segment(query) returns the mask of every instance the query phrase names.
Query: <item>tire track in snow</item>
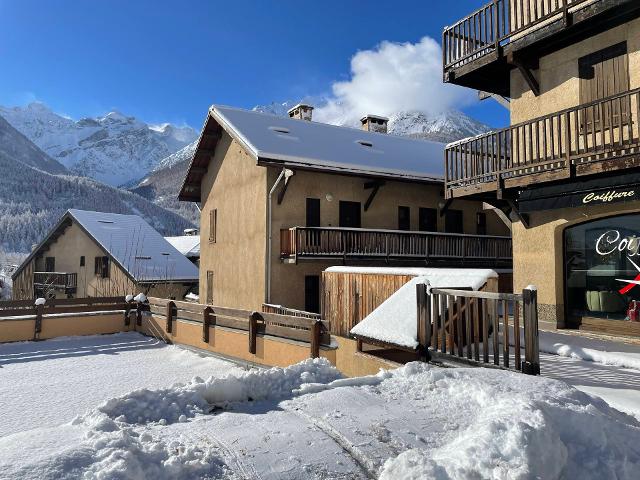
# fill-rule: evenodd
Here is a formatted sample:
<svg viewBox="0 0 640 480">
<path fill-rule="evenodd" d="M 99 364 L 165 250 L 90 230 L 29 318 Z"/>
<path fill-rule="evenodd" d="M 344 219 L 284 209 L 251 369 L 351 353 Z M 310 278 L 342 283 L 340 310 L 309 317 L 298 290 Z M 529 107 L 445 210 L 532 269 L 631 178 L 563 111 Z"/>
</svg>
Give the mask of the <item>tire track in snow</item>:
<svg viewBox="0 0 640 480">
<path fill-rule="evenodd" d="M 239 455 L 234 451 L 232 447 L 211 432 L 207 432 L 207 437 L 214 442 L 223 453 L 227 459 L 230 459 L 236 468 L 233 468 L 240 474 L 244 480 L 262 480 L 262 478 L 253 465 L 247 465 L 241 460 Z"/>
<path fill-rule="evenodd" d="M 281 403 L 280 407 L 287 411 L 295 414 L 313 425 L 320 430 L 335 442 L 354 462 L 361 470 L 366 477 L 373 480 L 378 479 L 378 472 L 376 467 L 374 461 L 369 458 L 359 449 L 345 436 L 335 429 L 330 424 L 319 418 L 304 412 L 301 407 L 297 406 L 292 409 L 284 407 Z"/>
</svg>

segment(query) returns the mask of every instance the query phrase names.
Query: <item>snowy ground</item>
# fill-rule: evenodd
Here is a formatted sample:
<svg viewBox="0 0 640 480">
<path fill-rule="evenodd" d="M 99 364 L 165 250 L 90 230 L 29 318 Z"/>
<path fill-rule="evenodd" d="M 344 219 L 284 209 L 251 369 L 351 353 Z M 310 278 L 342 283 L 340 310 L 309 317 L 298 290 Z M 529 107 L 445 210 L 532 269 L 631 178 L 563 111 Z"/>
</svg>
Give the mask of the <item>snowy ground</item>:
<svg viewBox="0 0 640 480">
<path fill-rule="evenodd" d="M 324 360 L 309 361 L 284 369 L 245 371 L 231 364 L 162 345 L 136 334 L 122 334 L 0 346 L 2 431 L 0 439 L 0 478 L 48 479 L 61 478 L 122 478 L 143 479 L 220 478 L 235 479 L 380 478 L 397 480 L 405 478 L 599 478 L 636 478 L 640 462 L 640 422 L 559 381 L 488 369 L 446 369 L 415 363 L 392 372 L 355 379 L 341 379 L 337 371 Z M 170 386 L 173 380 L 183 382 L 195 375 L 189 382 Z"/>
</svg>

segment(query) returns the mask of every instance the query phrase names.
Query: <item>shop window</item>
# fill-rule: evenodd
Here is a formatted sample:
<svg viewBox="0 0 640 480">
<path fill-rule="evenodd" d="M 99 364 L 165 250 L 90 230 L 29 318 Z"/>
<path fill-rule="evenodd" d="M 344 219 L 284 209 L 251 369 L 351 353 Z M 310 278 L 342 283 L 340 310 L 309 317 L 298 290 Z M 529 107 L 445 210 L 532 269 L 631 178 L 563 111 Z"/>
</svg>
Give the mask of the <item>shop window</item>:
<svg viewBox="0 0 640 480">
<path fill-rule="evenodd" d="M 463 211 L 459 210 L 448 209 L 445 214 L 445 233 L 463 233 Z"/>
<path fill-rule="evenodd" d="M 580 104 L 584 105 L 629 91 L 630 85 L 628 55 L 626 42 L 622 42 L 586 56 L 579 59 L 580 97 Z M 588 108 L 581 111 L 581 129 L 588 131 L 599 130 L 603 128 L 611 128 L 626 124 L 630 121 L 630 98 L 626 97 L 602 103 L 602 107 Z"/>
<path fill-rule="evenodd" d="M 437 209 L 433 208 L 419 208 L 419 230 L 422 231 L 435 232 L 438 230 L 437 225 Z"/>
<path fill-rule="evenodd" d="M 570 326 L 578 326 L 585 318 L 600 320 L 622 321 L 640 320 L 634 310 L 635 301 L 640 302 L 640 286 L 629 282 L 640 280 L 640 215 L 624 215 L 597 220 L 567 228 L 564 233 L 565 290 L 566 294 L 565 303 Z"/>
<path fill-rule="evenodd" d="M 398 230 L 411 230 L 410 213 L 410 207 L 404 206 L 398 206 Z"/>
</svg>

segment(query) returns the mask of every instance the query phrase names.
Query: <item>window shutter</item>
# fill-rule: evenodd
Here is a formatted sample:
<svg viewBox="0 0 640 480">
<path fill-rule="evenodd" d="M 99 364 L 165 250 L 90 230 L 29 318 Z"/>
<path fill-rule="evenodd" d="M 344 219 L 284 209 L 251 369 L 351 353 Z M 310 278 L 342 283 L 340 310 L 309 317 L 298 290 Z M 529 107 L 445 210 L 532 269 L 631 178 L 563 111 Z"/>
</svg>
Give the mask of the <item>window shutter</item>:
<svg viewBox="0 0 640 480">
<path fill-rule="evenodd" d="M 212 209 L 210 212 L 210 221 L 209 240 L 212 244 L 216 242 L 217 228 L 217 209 Z"/>
</svg>

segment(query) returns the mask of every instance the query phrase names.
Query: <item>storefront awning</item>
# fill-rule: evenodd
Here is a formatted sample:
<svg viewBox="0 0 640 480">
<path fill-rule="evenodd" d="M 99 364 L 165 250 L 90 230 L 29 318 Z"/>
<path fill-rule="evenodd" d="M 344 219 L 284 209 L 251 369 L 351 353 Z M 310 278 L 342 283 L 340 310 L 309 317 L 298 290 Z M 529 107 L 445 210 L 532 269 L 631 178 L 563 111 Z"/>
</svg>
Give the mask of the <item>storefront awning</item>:
<svg viewBox="0 0 640 480">
<path fill-rule="evenodd" d="M 536 211 L 578 207 L 640 200 L 640 173 L 635 173 L 622 176 L 596 178 L 578 182 L 573 182 L 528 189 L 521 192 L 517 200 L 518 208 L 520 213 L 528 213 Z"/>
</svg>

